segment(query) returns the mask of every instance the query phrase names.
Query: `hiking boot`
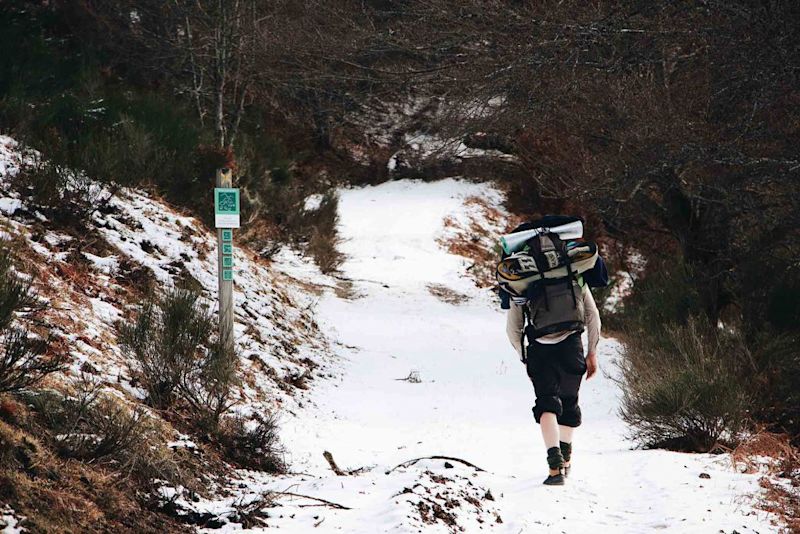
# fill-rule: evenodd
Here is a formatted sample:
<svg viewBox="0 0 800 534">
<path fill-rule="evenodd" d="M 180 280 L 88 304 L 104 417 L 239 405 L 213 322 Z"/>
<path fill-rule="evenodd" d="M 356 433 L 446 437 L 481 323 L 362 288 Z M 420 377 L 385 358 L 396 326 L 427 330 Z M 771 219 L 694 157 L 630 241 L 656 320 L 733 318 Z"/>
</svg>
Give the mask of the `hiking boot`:
<svg viewBox="0 0 800 534">
<path fill-rule="evenodd" d="M 543 483 L 544 485 L 555 486 L 563 486 L 565 483 L 565 478 L 563 474 L 560 473 L 556 475 L 549 475 Z"/>
<path fill-rule="evenodd" d="M 547 450 L 547 459 L 549 468 L 551 471 L 556 471 L 556 474 L 550 474 L 547 479 L 543 483 L 546 485 L 564 485 L 564 477 L 563 473 L 564 461 L 560 447 L 552 447 Z"/>
</svg>

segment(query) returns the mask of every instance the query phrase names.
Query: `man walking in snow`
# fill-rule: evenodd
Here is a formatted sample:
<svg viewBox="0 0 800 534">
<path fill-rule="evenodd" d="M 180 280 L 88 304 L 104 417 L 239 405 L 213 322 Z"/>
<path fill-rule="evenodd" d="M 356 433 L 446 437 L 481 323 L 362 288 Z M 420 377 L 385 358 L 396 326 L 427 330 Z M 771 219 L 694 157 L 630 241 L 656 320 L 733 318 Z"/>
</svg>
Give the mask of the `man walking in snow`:
<svg viewBox="0 0 800 534">
<path fill-rule="evenodd" d="M 590 379 L 597 371 L 598 367 L 596 351 L 600 335 L 601 323 L 597 307 L 588 285 L 583 285 L 580 292 L 579 306 L 583 311 L 583 325 L 588 335 L 588 351 L 585 358 L 580 330 L 565 330 L 548 334 L 529 341 L 527 354 L 523 354 L 523 332 L 525 328 L 525 304 L 511 303 L 507 317 L 507 334 L 517 353 L 522 355 L 527 367 L 527 372 L 534 386 L 536 400 L 533 409 L 535 420 L 539 423 L 547 452 L 549 475 L 543 483 L 549 485 L 564 485 L 565 476 L 569 476 L 574 429 L 581 424 L 581 413 L 578 401 L 579 388 L 584 374 Z"/>
</svg>

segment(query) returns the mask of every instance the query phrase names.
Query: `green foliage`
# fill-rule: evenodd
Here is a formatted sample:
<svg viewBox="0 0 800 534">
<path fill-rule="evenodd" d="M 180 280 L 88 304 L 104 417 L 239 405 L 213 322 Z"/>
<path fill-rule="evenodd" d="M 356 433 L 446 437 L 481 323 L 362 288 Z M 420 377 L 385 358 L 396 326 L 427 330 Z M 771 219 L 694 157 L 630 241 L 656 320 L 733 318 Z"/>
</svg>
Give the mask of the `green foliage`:
<svg viewBox="0 0 800 534">
<path fill-rule="evenodd" d="M 705 452 L 717 449 L 720 444 L 730 445 L 735 444 L 745 424 L 751 400 L 745 377 L 754 370 L 754 363 L 742 339 L 737 335 L 712 326 L 700 319 L 688 319 L 684 325 L 671 324 L 663 329 L 664 336 L 651 336 L 646 330 L 630 331 L 626 343 L 626 353 L 620 364 L 623 384 L 622 417 L 631 427 L 633 437 L 646 446 L 676 448 L 682 450 Z"/>
<path fill-rule="evenodd" d="M 150 404 L 155 407 L 165 408 L 173 404 L 177 390 L 187 382 L 187 378 L 196 368 L 203 355 L 204 347 L 210 340 L 214 324 L 208 311 L 199 301 L 199 294 L 185 289 L 171 289 L 163 297 L 147 300 L 132 323 L 119 325 L 119 338 L 121 346 L 133 359 L 135 363 L 131 370 L 147 391 Z"/>
<path fill-rule="evenodd" d="M 237 382 L 237 355 L 226 348 L 227 344 L 213 336 L 215 324 L 209 311 L 200 301 L 199 293 L 191 289 L 175 288 L 160 297 L 147 299 L 132 322 L 119 324 L 119 340 L 124 351 L 132 358 L 131 372 L 148 393 L 148 402 L 156 408 L 170 408 L 179 400 L 191 408 L 195 428 L 206 432 L 215 433 L 221 417 L 232 406 L 232 391 Z"/>
</svg>

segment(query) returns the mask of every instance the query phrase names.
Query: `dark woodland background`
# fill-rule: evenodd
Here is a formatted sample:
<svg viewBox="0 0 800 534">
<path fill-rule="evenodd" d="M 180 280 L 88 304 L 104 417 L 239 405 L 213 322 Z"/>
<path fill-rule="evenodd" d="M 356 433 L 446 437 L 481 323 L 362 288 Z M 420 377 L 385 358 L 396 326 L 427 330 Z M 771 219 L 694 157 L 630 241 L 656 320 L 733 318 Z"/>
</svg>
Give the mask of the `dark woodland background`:
<svg viewBox="0 0 800 534">
<path fill-rule="evenodd" d="M 639 1 L 361 0 L 34 1 L 6 0 L 0 6 L 0 130 L 43 152 L 53 164 L 25 173 L 26 186 L 39 205 L 65 226 L 79 225 L 90 198 L 66 187 L 59 167 L 79 169 L 113 187 L 140 186 L 209 221 L 208 190 L 216 167 L 233 166 L 245 196 L 246 230 L 242 238 L 266 259 L 286 242 L 306 250 L 326 273 L 337 268 L 335 186 L 408 178 L 432 179 L 456 175 L 501 182 L 510 191 L 508 209 L 527 218 L 555 212 L 581 213 L 615 273 L 633 272 L 636 279 L 625 305 L 603 321 L 626 345 L 621 381 L 625 395 L 623 415 L 642 444 L 696 451 L 731 450 L 745 432 L 769 431 L 800 438 L 800 3 L 750 0 L 666 2 Z M 427 155 L 408 150 L 406 135 L 421 133 L 443 140 L 441 149 Z M 456 144 L 491 150 L 472 158 L 457 157 L 451 148 Z M 309 194 L 322 194 L 321 208 L 310 213 L 301 208 Z"/>
</svg>

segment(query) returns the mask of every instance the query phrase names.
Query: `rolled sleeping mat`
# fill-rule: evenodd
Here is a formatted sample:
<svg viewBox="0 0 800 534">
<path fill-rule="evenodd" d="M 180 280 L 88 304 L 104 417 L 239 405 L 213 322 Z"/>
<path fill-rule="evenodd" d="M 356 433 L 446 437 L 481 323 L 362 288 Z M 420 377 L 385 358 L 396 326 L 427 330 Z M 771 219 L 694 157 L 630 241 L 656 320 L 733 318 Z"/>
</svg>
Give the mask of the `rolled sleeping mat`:
<svg viewBox="0 0 800 534">
<path fill-rule="evenodd" d="M 568 266 L 560 265 L 540 273 L 533 258 L 525 253 L 515 253 L 500 262 L 496 270 L 496 277 L 500 286 L 514 296 L 523 296 L 528 288 L 533 284 L 543 279 L 550 280 L 569 277 Z M 593 269 L 599 257 L 596 244 L 588 242 L 581 242 L 581 244 L 567 250 L 571 261 L 570 267 L 574 275 L 579 275 Z"/>
<path fill-rule="evenodd" d="M 571 239 L 578 239 L 583 237 L 583 222 L 579 219 L 558 226 L 550 227 L 538 227 L 525 230 L 504 235 L 500 239 L 501 246 L 505 254 L 509 255 L 518 250 L 528 240 L 533 237 L 543 233 L 555 233 L 564 241 Z"/>
</svg>

